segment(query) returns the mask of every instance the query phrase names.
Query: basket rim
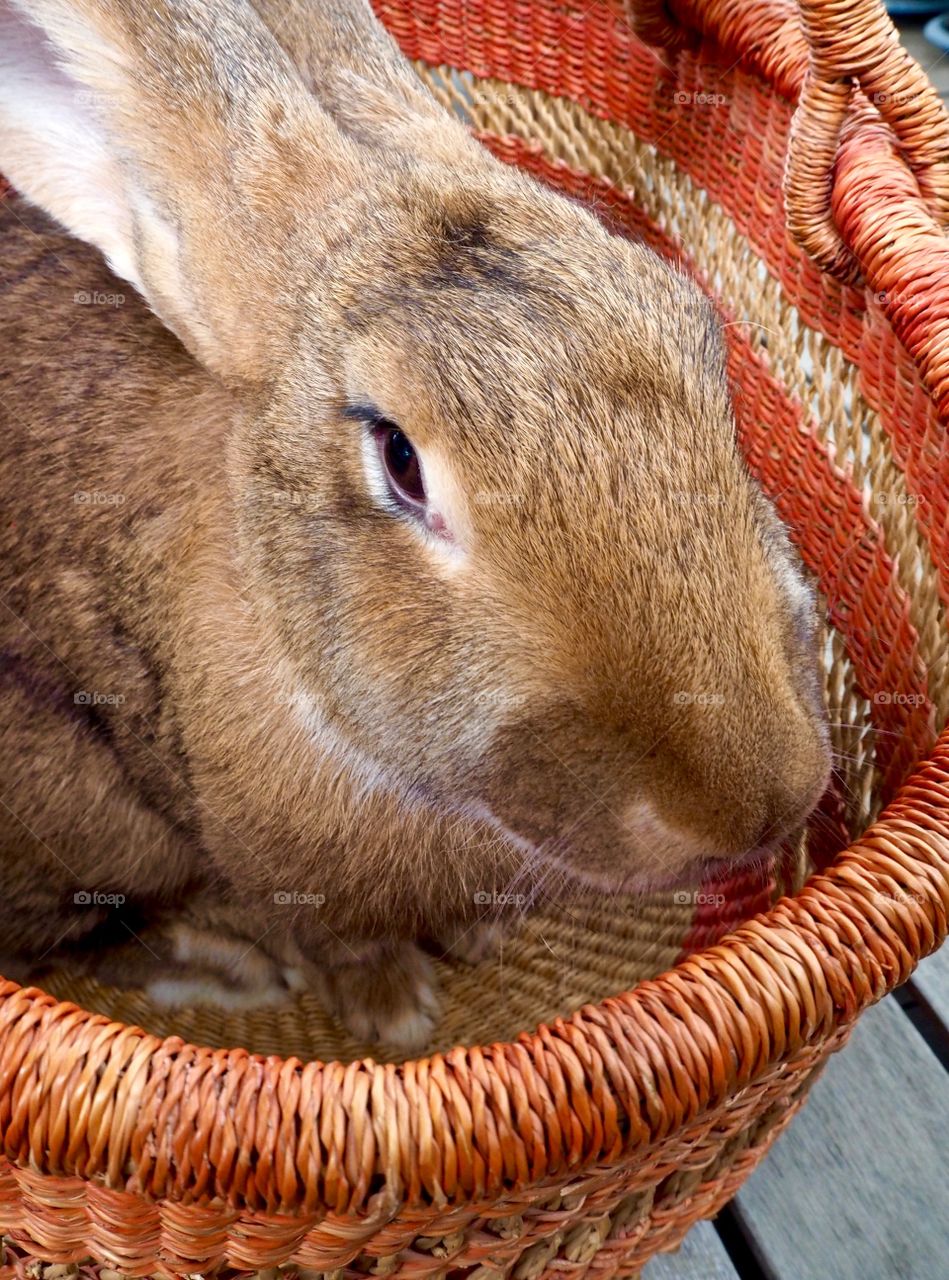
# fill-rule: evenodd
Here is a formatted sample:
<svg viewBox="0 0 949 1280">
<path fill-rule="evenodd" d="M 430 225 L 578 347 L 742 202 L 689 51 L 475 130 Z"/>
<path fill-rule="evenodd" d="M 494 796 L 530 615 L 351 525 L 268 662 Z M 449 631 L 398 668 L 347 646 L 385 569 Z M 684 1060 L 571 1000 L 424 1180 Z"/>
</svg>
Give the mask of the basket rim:
<svg viewBox="0 0 949 1280">
<path fill-rule="evenodd" d="M 645 1151 L 764 1076 L 783 1060 L 829 1038 L 902 981 L 947 935 L 949 908 L 949 732 L 947 727 L 874 824 L 798 892 L 658 977 L 504 1043 L 468 1046 L 400 1064 L 317 1062 L 206 1048 L 115 1022 L 34 988 L 0 979 L 0 1130 L 5 1158 L 32 1176 L 77 1177 L 151 1200 L 227 1206 L 296 1216 L 326 1210 L 347 1215 L 379 1210 L 382 1178 L 387 1208 L 488 1200 L 509 1189 L 559 1179 Z M 743 55 L 747 69 L 792 102 L 799 92 L 807 55 L 802 36 L 769 61 L 750 37 L 725 39 L 714 21 L 698 18 L 691 0 L 686 20 L 708 40 Z M 790 13 L 768 2 L 755 10 Z M 321 1140 L 333 1158 L 316 1155 Z"/>
<path fill-rule="evenodd" d="M 495 1198 L 504 1190 L 575 1174 L 643 1151 L 747 1087 L 779 1063 L 851 1024 L 859 1013 L 909 977 L 919 960 L 941 944 L 949 925 L 949 728 L 873 825 L 799 892 L 663 974 L 506 1043 L 468 1046 L 399 1064 L 316 1062 L 205 1048 L 115 1022 L 34 988 L 0 980 L 0 1122 L 6 1159 L 37 1174 L 84 1178 L 151 1199 L 264 1210 L 292 1216 L 321 1208 L 354 1215 L 379 1207 L 378 1176 L 384 1177 L 386 1204 L 404 1207 Z M 229 1182 L 221 1130 L 239 1122 L 244 1130 L 271 1129 L 273 1176 L 248 1193 Z M 352 1168 L 321 1169 L 301 1200 L 297 1182 L 315 1103 L 348 1130 L 339 1144 Z M 531 1116 L 530 1167 L 474 1159 L 470 1135 L 491 1108 L 489 1148 L 505 1120 L 515 1140 Z M 206 1162 L 180 1160 L 184 1140 L 226 1173 L 209 1189 Z M 281 1178 L 278 1161 L 294 1166 Z"/>
</svg>

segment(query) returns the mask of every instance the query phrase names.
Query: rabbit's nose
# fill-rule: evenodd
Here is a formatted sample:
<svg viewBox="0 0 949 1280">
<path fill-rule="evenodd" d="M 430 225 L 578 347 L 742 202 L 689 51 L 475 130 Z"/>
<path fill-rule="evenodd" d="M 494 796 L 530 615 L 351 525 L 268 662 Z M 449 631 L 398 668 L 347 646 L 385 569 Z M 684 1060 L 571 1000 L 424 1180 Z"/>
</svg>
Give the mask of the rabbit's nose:
<svg viewBox="0 0 949 1280">
<path fill-rule="evenodd" d="M 700 860 L 714 855 L 715 847 L 713 839 L 708 835 L 660 814 L 655 805 L 647 799 L 638 799 L 627 806 L 621 817 L 623 832 L 646 858 L 660 868 L 686 861 Z"/>
<path fill-rule="evenodd" d="M 803 791 L 795 791 L 786 787 L 776 788 L 769 798 L 767 814 L 753 847 L 763 849 L 775 847 L 786 837 L 800 829 L 823 796 L 829 781 L 829 772 L 817 771 L 811 781 Z"/>
</svg>

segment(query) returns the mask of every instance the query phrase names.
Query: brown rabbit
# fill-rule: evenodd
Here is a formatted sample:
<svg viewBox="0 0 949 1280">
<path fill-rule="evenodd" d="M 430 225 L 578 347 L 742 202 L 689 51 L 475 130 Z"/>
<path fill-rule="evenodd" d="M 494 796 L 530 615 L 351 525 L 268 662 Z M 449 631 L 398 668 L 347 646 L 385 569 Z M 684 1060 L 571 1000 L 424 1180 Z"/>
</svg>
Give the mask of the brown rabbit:
<svg viewBox="0 0 949 1280">
<path fill-rule="evenodd" d="M 548 892 L 548 878 L 629 891 L 693 880 L 715 863 L 759 857 L 806 817 L 825 787 L 830 762 L 813 646 L 813 602 L 785 533 L 738 455 L 715 314 L 695 286 L 641 246 L 610 235 L 589 212 L 495 162 L 425 93 L 363 0 L 320 4 L 197 0 L 0 0 L 0 168 L 22 195 L 2 205 L 0 480 L 3 496 L 0 870 L 7 972 L 25 973 L 71 944 L 98 958 L 103 976 L 149 983 L 156 998 L 193 998 L 213 976 L 238 1001 L 277 998 L 287 985 L 314 982 L 357 1035 L 412 1047 L 427 1040 L 436 1008 L 420 938 L 476 955 L 498 891 Z M 135 935 L 134 962 L 114 942 Z"/>
</svg>

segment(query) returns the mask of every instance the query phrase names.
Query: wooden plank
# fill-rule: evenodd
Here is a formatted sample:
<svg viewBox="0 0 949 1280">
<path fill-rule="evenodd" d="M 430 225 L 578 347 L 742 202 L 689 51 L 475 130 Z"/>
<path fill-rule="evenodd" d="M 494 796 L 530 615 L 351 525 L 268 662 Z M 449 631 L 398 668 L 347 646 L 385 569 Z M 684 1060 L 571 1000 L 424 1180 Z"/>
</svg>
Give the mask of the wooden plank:
<svg viewBox="0 0 949 1280">
<path fill-rule="evenodd" d="M 641 1280 L 739 1280 L 738 1273 L 733 1266 L 711 1222 L 704 1221 L 697 1224 L 689 1233 L 677 1252 L 658 1255 L 649 1262 L 641 1273 Z"/>
<path fill-rule="evenodd" d="M 937 952 L 920 963 L 910 982 L 910 986 L 923 1000 L 928 1007 L 939 1019 L 944 1027 L 949 1029 L 949 945 L 943 945 Z"/>
<path fill-rule="evenodd" d="M 831 1059 L 802 1110 L 736 1198 L 735 1209 L 739 1223 L 765 1270 L 783 1280 L 947 1280 L 949 1261 L 949 1076 L 893 998 L 865 1012 L 845 1049 Z"/>
</svg>

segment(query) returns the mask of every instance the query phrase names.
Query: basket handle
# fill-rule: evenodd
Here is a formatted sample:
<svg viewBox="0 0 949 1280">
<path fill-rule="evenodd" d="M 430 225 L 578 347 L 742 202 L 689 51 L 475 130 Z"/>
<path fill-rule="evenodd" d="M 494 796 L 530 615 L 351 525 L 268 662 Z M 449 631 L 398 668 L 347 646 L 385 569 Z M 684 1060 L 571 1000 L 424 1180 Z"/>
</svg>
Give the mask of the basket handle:
<svg viewBox="0 0 949 1280">
<path fill-rule="evenodd" d="M 898 34 L 881 0 L 798 0 L 803 29 L 809 52 L 809 62 L 791 129 L 784 184 L 787 225 L 793 237 L 820 266 L 841 278 L 853 280 L 860 276 L 859 264 L 841 236 L 831 210 L 834 169 L 844 126 L 850 116 L 854 89 L 859 88 L 891 129 L 903 158 L 914 175 L 923 199 L 939 227 L 949 224 L 949 115 L 923 70 L 900 43 Z"/>
<path fill-rule="evenodd" d="M 700 32 L 708 34 L 727 48 L 729 56 L 739 53 L 767 75 L 761 55 L 770 43 L 779 49 L 793 81 L 803 75 L 790 133 L 784 185 L 787 226 L 793 238 L 822 268 L 844 280 L 855 281 L 861 277 L 860 263 L 839 232 L 832 205 L 837 163 L 842 143 L 865 123 L 876 119 L 872 107 L 885 122 L 937 228 L 949 225 L 949 115 L 923 70 L 900 44 L 898 33 L 880 0 L 624 0 L 631 27 L 643 42 L 672 51 L 696 44 Z"/>
</svg>

